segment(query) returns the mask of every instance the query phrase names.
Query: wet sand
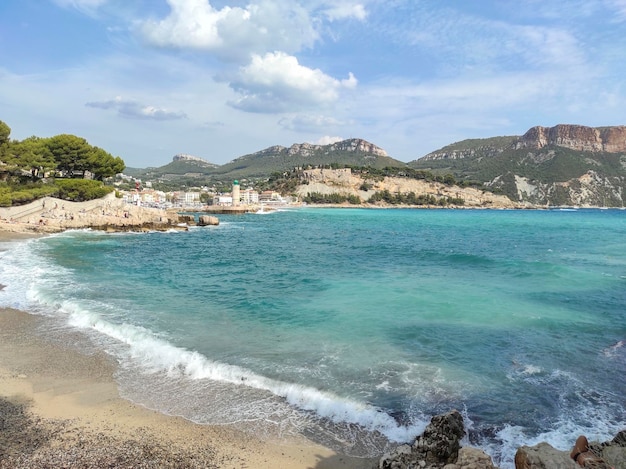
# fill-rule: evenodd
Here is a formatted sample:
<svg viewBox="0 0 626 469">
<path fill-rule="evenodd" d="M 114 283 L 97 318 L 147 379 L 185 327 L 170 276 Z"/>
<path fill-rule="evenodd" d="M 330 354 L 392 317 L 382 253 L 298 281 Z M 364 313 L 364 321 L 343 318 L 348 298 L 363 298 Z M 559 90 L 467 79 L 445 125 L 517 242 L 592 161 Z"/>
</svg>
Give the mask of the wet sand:
<svg viewBox="0 0 626 469">
<path fill-rule="evenodd" d="M 377 467 L 377 462 L 343 456 L 303 438 L 297 441 L 265 441 L 226 426 L 198 425 L 181 418 L 164 415 L 120 398 L 113 377 L 116 364 L 108 355 L 93 348 L 91 352 L 71 346 L 72 339 L 63 344 L 45 334 L 47 318 L 9 309 L 0 309 L 0 468 L 123 468 L 164 468 L 349 469 L 363 469 Z M 85 341 L 84 337 L 76 333 L 76 341 Z"/>
</svg>

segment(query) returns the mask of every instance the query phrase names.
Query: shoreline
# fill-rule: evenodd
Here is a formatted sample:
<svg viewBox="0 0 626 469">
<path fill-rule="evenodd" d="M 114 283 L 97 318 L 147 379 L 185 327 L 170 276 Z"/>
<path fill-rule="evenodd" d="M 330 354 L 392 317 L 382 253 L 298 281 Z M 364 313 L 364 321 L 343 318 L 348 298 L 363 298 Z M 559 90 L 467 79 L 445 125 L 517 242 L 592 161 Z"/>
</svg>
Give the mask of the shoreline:
<svg viewBox="0 0 626 469">
<path fill-rule="evenodd" d="M 364 469 L 373 467 L 375 461 L 345 456 L 303 438 L 291 441 L 267 441 L 226 426 L 201 425 L 176 416 L 169 416 L 123 399 L 119 395 L 114 375 L 116 365 L 111 357 L 100 351 L 89 353 L 46 339 L 39 330 L 48 319 L 17 310 L 0 308 L 0 411 L 0 415 L 7 415 L 0 437 L 0 467 L 27 467 L 34 462 L 40 465 L 45 461 L 53 462 L 69 451 L 84 465 L 86 457 L 102 462 L 111 457 L 112 441 L 117 460 L 129 459 L 124 463 L 113 467 L 135 467 L 138 462 L 146 463 L 152 455 L 160 460 L 147 467 L 252 467 L 260 469 L 329 469 L 333 468 Z M 22 466 L 15 459 L 7 466 L 3 465 L 9 456 L 25 459 Z M 75 455 L 78 441 L 81 450 Z M 77 342 L 85 339 L 76 334 Z M 21 419 L 10 419 L 16 413 Z M 137 453 L 137 444 L 143 451 Z"/>
<path fill-rule="evenodd" d="M 70 202 L 55 198 L 47 197 L 23 206 L 7 207 L 0 207 L 0 242 L 5 237 L 36 236 L 61 232 L 74 229 L 92 229 L 107 232 L 137 232 L 179 230 L 184 231 L 188 230 L 187 224 L 181 222 L 180 213 L 186 213 L 185 208 L 167 210 L 126 204 L 112 194 L 106 197 L 85 202 Z M 520 204 L 513 206 L 488 205 L 484 206 L 468 205 L 455 206 L 411 205 L 372 204 L 364 203 L 356 205 L 343 203 L 339 204 L 303 204 L 291 206 L 266 206 L 267 212 L 285 208 L 295 209 L 304 208 L 362 209 L 382 210 L 386 209 L 431 210 L 561 210 L 591 209 L 605 210 L 605 207 L 540 206 L 529 204 Z M 204 207 L 192 212 L 228 215 L 236 215 L 259 212 L 259 206 L 239 206 L 237 207 Z M 611 207 L 612 210 L 626 210 L 622 207 Z"/>
</svg>

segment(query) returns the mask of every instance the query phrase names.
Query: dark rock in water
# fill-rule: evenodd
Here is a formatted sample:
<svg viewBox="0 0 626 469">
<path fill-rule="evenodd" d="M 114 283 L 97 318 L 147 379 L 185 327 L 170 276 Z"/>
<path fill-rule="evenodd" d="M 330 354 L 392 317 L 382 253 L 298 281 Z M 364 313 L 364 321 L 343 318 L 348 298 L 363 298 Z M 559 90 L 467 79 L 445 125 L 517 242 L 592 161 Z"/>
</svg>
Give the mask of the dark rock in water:
<svg viewBox="0 0 626 469">
<path fill-rule="evenodd" d="M 392 452 L 383 456 L 379 463 L 379 469 L 443 469 L 495 469 L 490 457 L 480 450 L 473 448 L 461 448 L 460 441 L 465 434 L 463 419 L 458 411 L 454 410 L 447 413 L 433 417 L 422 435 L 417 438 L 413 445 L 403 445 L 398 447 Z"/>
<path fill-rule="evenodd" d="M 424 454 L 426 462 L 436 463 L 439 462 L 451 463 L 456 461 L 460 447 L 460 441 L 465 434 L 464 426 L 462 417 L 458 411 L 454 410 L 446 414 L 434 416 L 422 435 L 418 437 L 413 446 L 414 449 Z"/>
</svg>

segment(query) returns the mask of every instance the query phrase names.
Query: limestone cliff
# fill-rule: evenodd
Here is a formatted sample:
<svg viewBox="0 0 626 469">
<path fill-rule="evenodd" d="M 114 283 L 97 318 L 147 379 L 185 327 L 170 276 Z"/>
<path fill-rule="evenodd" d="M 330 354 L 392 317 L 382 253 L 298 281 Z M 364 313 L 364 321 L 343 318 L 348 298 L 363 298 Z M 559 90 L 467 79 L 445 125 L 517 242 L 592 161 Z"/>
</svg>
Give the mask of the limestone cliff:
<svg viewBox="0 0 626 469">
<path fill-rule="evenodd" d="M 327 195 L 332 194 L 340 194 L 346 196 L 358 196 L 365 204 L 376 192 L 387 191 L 393 194 L 406 194 L 412 192 L 418 195 L 431 195 L 437 198 L 464 199 L 463 207 L 486 208 L 521 208 L 527 205 L 515 202 L 505 196 L 470 187 L 463 188 L 458 186 L 429 181 L 398 177 L 386 177 L 372 181 L 365 179 L 361 176 L 353 173 L 349 167 L 343 169 L 313 169 L 303 171 L 303 183 L 297 187 L 296 192 L 300 197 L 305 197 L 309 194 L 316 193 Z"/>
<path fill-rule="evenodd" d="M 175 155 L 172 159 L 174 161 L 195 161 L 207 163 L 210 163 L 203 158 L 199 157 L 193 155 L 180 153 L 180 154 Z"/>
<path fill-rule="evenodd" d="M 515 201 L 546 206 L 625 207 L 626 203 L 626 126 L 602 127 L 595 128 L 578 125 L 561 125 L 551 127 L 534 126 L 521 136 L 499 137 L 461 141 L 445 147 L 407 165 L 413 169 L 430 171 L 439 174 L 451 174 L 459 181 L 478 181 L 496 192 L 504 194 Z"/>
<path fill-rule="evenodd" d="M 368 153 L 377 156 L 388 157 L 387 152 L 381 148 L 373 144 L 362 139 L 349 139 L 326 145 L 320 145 L 308 143 L 293 144 L 289 148 L 277 145 L 268 148 L 255 153 L 253 155 L 265 156 L 270 155 L 286 153 L 290 156 L 310 157 L 316 155 L 319 151 L 329 154 L 335 152 L 353 152 Z M 241 158 L 246 158 L 247 156 Z"/>
<path fill-rule="evenodd" d="M 515 143 L 515 148 L 523 148 L 540 149 L 549 145 L 555 145 L 579 151 L 602 152 L 609 152 L 613 153 L 626 151 L 626 126 L 605 127 L 595 128 L 578 125 L 558 125 L 553 127 L 545 127 L 537 126 L 530 129 Z"/>
<path fill-rule="evenodd" d="M 578 151 L 615 153 L 626 152 L 626 126 L 599 127 L 595 128 L 578 125 L 559 124 L 553 127 L 534 126 L 521 136 L 510 136 L 481 139 L 471 139 L 456 143 L 430 153 L 417 161 L 455 160 L 480 157 L 493 157 L 509 150 L 523 149 L 540 150 L 549 145 L 553 145 Z"/>
</svg>

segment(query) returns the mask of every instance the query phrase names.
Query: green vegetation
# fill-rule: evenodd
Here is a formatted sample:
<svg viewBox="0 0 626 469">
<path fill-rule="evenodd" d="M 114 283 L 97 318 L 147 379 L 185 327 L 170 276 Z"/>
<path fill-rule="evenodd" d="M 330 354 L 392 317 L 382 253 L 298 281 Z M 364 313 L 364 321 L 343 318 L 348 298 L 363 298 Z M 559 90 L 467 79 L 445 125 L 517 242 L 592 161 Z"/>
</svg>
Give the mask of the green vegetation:
<svg viewBox="0 0 626 469">
<path fill-rule="evenodd" d="M 48 138 L 32 136 L 20 141 L 10 139 L 10 127 L 0 120 L 0 206 L 24 204 L 45 196 L 54 196 L 68 200 L 83 201 L 101 197 L 114 190 L 103 185 L 103 180 L 123 171 L 126 163 L 120 158 L 114 157 L 102 149 L 91 145 L 84 139 L 73 135 L 63 134 Z"/>
<path fill-rule="evenodd" d="M 348 203 L 354 205 L 358 205 L 362 203 L 361 199 L 355 195 L 347 195 L 336 193 L 328 194 L 324 194 L 317 192 L 309 193 L 303 199 L 303 201 L 307 203 L 318 204 L 339 204 Z"/>
<path fill-rule="evenodd" d="M 461 206 L 466 202 L 461 198 L 441 197 L 437 198 L 436 196 L 429 194 L 423 194 L 417 195 L 413 192 L 393 194 L 387 190 L 383 190 L 374 194 L 369 200 L 370 203 L 382 202 L 393 205 L 407 205 L 422 206 L 426 205 L 433 206 L 439 206 L 456 205 Z"/>
<path fill-rule="evenodd" d="M 25 204 L 46 196 L 57 196 L 59 191 L 58 186 L 50 185 L 44 185 L 32 183 L 22 184 L 24 185 L 13 186 L 6 183 L 0 183 L 0 206 L 4 207 L 8 206 Z"/>
<path fill-rule="evenodd" d="M 622 206 L 622 202 L 616 194 L 622 193 L 622 189 L 626 184 L 626 155 L 622 153 L 594 152 L 575 150 L 555 145 L 548 145 L 540 149 L 530 148 L 517 148 L 516 142 L 519 137 L 497 137 L 488 139 L 467 140 L 450 145 L 434 152 L 424 158 L 407 163 L 412 169 L 427 171 L 443 177 L 449 173 L 458 181 L 458 185 L 476 185 L 482 189 L 505 195 L 514 200 L 520 200 L 516 180 L 521 178 L 542 189 L 534 194 L 522 194 L 523 200 L 536 204 L 567 205 L 575 204 L 567 187 L 563 187 L 563 183 L 575 190 L 577 186 L 577 179 L 592 171 L 603 184 L 594 184 L 593 193 L 587 195 L 587 203 L 604 206 Z"/>
<path fill-rule="evenodd" d="M 62 199 L 80 202 L 83 201 L 91 200 L 103 197 L 114 190 L 114 188 L 110 186 L 103 186 L 99 181 L 78 179 L 57 179 L 54 184 L 59 188 L 58 197 Z"/>
</svg>

